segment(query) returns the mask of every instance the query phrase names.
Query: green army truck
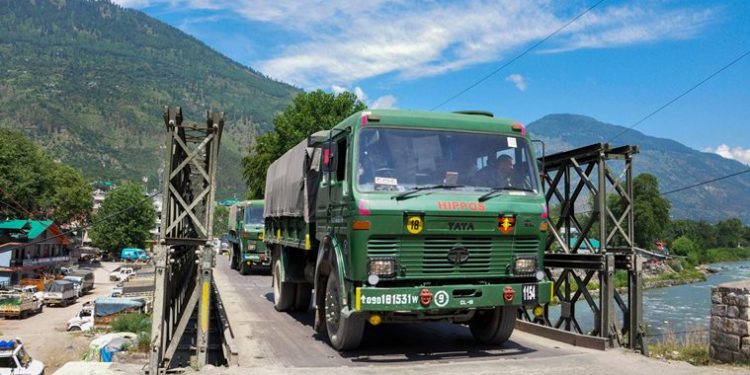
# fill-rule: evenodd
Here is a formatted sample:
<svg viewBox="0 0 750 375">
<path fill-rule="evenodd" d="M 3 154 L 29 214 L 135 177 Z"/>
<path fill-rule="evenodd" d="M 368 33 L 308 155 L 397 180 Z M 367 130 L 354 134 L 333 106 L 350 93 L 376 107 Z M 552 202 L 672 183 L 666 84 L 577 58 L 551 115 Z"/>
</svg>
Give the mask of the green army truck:
<svg viewBox="0 0 750 375">
<path fill-rule="evenodd" d="M 228 238 L 230 245 L 230 267 L 237 270 L 244 275 L 248 274 L 253 267 L 269 267 L 271 259 L 266 252 L 266 247 L 263 241 L 264 237 L 263 210 L 264 205 L 263 200 L 252 200 L 237 203 L 230 206 L 229 211 L 228 225 L 229 229 Z"/>
<path fill-rule="evenodd" d="M 423 321 L 444 321 L 467 325 L 474 338 L 482 344 L 501 344 L 512 334 L 519 305 L 536 307 L 551 300 L 552 284 L 545 280 L 542 261 L 547 228 L 547 209 L 530 140 L 522 125 L 481 112 L 435 113 L 389 110 L 374 110 L 356 113 L 328 131 L 315 133 L 273 162 L 267 173 L 264 215 L 267 247 L 271 250 L 275 309 L 282 311 L 308 311 L 314 290 L 315 331 L 328 336 L 331 346 L 338 350 L 355 349 L 361 342 L 365 324 Z"/>
</svg>

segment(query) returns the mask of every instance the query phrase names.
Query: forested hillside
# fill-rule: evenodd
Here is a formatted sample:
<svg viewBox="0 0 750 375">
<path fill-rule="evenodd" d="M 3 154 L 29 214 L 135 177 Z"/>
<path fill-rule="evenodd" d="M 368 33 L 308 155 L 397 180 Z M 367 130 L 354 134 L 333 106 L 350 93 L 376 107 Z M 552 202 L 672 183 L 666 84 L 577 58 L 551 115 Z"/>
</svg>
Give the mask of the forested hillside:
<svg viewBox="0 0 750 375">
<path fill-rule="evenodd" d="M 0 0 L 0 126 L 18 129 L 35 140 L 55 158 L 78 167 L 91 179 L 134 180 L 148 178 L 150 187 L 156 187 L 162 156 L 161 147 L 164 131 L 160 113 L 164 105 L 182 106 L 188 121 L 203 122 L 206 109 L 223 110 L 228 118 L 220 157 L 219 198 L 244 195 L 240 156 L 253 135 L 271 128 L 274 114 L 284 109 L 299 89 L 274 81 L 219 54 L 194 38 L 141 12 L 122 8 L 107 1 L 66 0 Z"/>
<path fill-rule="evenodd" d="M 634 158 L 634 169 L 636 174 L 647 172 L 657 176 L 662 193 L 745 170 L 749 167 L 734 160 L 726 159 L 716 154 L 697 151 L 673 140 L 651 137 L 634 130 L 623 132 L 627 128 L 617 125 L 607 124 L 586 116 L 566 114 L 555 114 L 546 116 L 528 125 L 528 129 L 534 136 L 545 140 L 548 152 L 557 152 L 596 143 L 606 143 L 616 137 L 611 143 L 614 146 L 627 145 L 639 145 L 640 153 Z M 750 175 L 746 174 L 720 181 L 665 196 L 672 202 L 672 215 L 674 219 L 704 220 L 713 223 L 730 218 L 739 218 L 745 223 L 750 223 L 750 213 L 747 209 L 750 205 Z"/>
</svg>

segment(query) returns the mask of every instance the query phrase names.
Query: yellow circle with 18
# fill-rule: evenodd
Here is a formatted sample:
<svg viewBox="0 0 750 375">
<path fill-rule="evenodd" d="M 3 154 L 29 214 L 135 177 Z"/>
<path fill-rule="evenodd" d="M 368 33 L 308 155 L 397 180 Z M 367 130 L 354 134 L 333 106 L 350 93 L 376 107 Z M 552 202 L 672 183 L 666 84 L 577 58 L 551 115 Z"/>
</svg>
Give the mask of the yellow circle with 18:
<svg viewBox="0 0 750 375">
<path fill-rule="evenodd" d="M 407 231 L 411 234 L 418 234 L 422 232 L 424 226 L 424 222 L 423 219 L 419 216 L 410 216 L 409 218 L 408 216 L 406 223 L 406 227 Z"/>
</svg>

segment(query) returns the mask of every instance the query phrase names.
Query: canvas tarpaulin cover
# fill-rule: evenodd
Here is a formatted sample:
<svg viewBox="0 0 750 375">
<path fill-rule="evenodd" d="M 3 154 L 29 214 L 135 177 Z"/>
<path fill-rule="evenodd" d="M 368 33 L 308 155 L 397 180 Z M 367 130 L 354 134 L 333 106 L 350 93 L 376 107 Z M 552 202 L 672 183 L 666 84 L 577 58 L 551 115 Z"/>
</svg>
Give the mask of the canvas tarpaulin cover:
<svg viewBox="0 0 750 375">
<path fill-rule="evenodd" d="M 304 140 L 288 151 L 281 157 L 272 163 L 267 172 L 265 194 L 264 217 L 301 217 L 308 223 L 315 219 L 315 201 L 317 190 L 320 162 L 320 148 L 307 147 L 308 141 Z"/>
<path fill-rule="evenodd" d="M 124 298 L 117 298 L 101 297 L 96 299 L 95 304 L 95 315 L 100 317 L 111 315 L 130 309 L 143 307 L 144 302 L 139 300 Z"/>
</svg>

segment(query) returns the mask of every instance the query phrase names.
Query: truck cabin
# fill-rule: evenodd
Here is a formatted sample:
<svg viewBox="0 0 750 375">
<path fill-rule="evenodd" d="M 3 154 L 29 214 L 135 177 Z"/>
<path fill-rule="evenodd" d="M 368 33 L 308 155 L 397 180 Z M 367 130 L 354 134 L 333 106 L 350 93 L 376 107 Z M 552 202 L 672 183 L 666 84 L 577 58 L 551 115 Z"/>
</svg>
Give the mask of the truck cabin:
<svg viewBox="0 0 750 375">
<path fill-rule="evenodd" d="M 373 273 L 382 281 L 411 280 L 493 279 L 522 278 L 532 282 L 544 277 L 541 271 L 542 244 L 546 234 L 546 205 L 530 140 L 523 126 L 515 122 L 476 115 L 419 113 L 415 112 L 379 110 L 354 115 L 327 132 L 318 133 L 308 139 L 308 145 L 321 150 L 319 184 L 315 225 L 328 228 L 317 228 L 318 237 L 325 231 L 332 232 L 339 244 L 358 244 L 357 249 L 352 248 L 352 277 L 364 281 Z M 467 248 L 472 254 L 464 264 L 453 263 L 445 255 L 454 248 Z M 331 223 L 349 216 L 352 225 L 345 229 Z M 384 265 L 386 273 L 369 268 L 373 265 Z"/>
</svg>

